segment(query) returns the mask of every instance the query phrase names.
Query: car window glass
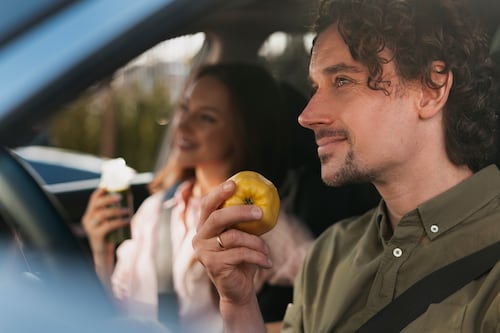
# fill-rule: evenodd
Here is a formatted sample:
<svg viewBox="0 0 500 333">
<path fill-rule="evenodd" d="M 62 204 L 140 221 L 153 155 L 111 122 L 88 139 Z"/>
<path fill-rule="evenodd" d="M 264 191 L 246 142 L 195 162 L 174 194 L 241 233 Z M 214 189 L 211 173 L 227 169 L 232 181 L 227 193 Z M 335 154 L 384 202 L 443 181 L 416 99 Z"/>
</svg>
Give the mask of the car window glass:
<svg viewBox="0 0 500 333">
<path fill-rule="evenodd" d="M 164 41 L 136 58 L 114 73 L 112 77 L 93 86 L 75 100 L 63 107 L 52 120 L 41 129 L 38 138 L 31 144 L 46 145 L 86 153 L 103 157 L 123 157 L 131 167 L 140 172 L 153 170 L 158 152 L 173 104 L 177 97 L 192 66 L 194 59 L 202 47 L 205 37 L 203 33 L 198 33 Z"/>
<path fill-rule="evenodd" d="M 196 33 L 166 40 L 145 52 L 115 72 L 113 76 L 94 85 L 73 101 L 65 105 L 48 124 L 39 127 L 39 134 L 31 144 L 55 147 L 102 157 L 123 157 L 129 165 L 139 172 L 154 171 L 163 159 L 165 149 L 161 149 L 167 137 L 165 132 L 173 105 L 177 98 L 191 69 L 196 66 L 206 41 L 205 33 Z M 305 96 L 309 96 L 309 83 L 307 79 L 307 69 L 312 38 L 310 34 L 295 34 L 276 32 L 268 37 L 259 51 L 259 56 L 278 80 L 291 84 Z"/>
</svg>

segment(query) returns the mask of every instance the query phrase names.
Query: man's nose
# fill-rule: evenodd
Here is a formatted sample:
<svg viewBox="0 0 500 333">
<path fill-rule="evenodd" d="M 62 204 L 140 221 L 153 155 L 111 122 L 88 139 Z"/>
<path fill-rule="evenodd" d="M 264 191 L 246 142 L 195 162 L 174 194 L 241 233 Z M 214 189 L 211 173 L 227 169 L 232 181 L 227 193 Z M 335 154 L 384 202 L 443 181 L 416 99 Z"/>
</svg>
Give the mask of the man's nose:
<svg viewBox="0 0 500 333">
<path fill-rule="evenodd" d="M 331 106 L 323 96 L 317 93 L 315 93 L 311 98 L 306 106 L 298 118 L 298 121 L 300 125 L 306 128 L 313 129 L 319 125 L 325 124 L 331 121 L 330 117 L 332 112 L 327 112 Z"/>
</svg>

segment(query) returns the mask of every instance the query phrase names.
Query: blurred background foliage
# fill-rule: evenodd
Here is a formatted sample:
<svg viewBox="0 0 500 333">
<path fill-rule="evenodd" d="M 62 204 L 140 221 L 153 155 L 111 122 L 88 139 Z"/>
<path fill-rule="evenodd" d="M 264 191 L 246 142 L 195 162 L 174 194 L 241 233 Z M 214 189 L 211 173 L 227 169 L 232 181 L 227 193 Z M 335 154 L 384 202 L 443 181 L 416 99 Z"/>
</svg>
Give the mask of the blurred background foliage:
<svg viewBox="0 0 500 333">
<path fill-rule="evenodd" d="M 87 153 L 103 157 L 123 157 L 131 167 L 139 172 L 152 171 L 169 117 L 173 107 L 168 88 L 163 80 L 156 80 L 150 85 L 142 85 L 137 82 L 119 85 L 106 82 L 88 91 L 73 102 L 65 106 L 49 126 L 50 138 L 50 145 L 58 147 Z"/>
</svg>

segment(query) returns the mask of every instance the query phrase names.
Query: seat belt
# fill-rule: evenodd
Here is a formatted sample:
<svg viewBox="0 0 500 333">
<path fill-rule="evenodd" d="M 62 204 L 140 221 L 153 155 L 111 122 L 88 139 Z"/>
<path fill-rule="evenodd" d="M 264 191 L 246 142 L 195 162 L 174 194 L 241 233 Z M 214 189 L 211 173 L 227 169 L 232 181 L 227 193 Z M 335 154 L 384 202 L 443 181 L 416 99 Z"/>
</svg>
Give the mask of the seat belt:
<svg viewBox="0 0 500 333">
<path fill-rule="evenodd" d="M 395 333 L 400 331 L 426 311 L 430 304 L 441 302 L 450 295 L 464 286 L 488 272 L 500 259 L 500 242 L 497 242 L 464 258 L 458 260 L 428 275 L 413 285 L 372 317 L 355 332 L 358 333 Z"/>
<path fill-rule="evenodd" d="M 158 320 L 167 326 L 172 331 L 177 332 L 178 324 L 178 312 L 179 308 L 177 296 L 174 289 L 173 277 L 172 246 L 171 234 L 170 230 L 171 218 L 173 207 L 166 207 L 162 204 L 159 220 L 157 240 L 158 244 L 158 250 L 156 256 L 156 266 L 158 285 Z M 172 198 L 176 191 L 179 184 L 176 184 L 168 189 L 165 194 L 162 203 Z"/>
</svg>

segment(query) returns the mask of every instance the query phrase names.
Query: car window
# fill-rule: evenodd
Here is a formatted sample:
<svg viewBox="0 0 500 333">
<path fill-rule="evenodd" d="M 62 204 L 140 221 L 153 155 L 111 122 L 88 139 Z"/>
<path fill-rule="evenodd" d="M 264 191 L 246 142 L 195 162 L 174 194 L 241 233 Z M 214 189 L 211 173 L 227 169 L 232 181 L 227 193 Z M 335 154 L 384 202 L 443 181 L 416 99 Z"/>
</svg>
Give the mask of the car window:
<svg viewBox="0 0 500 333">
<path fill-rule="evenodd" d="M 203 33 L 195 33 L 167 40 L 148 50 L 115 72 L 113 76 L 93 86 L 73 101 L 63 106 L 60 112 L 47 123 L 40 127 L 37 138 L 31 144 L 61 148 L 108 158 L 123 157 L 131 167 L 140 172 L 151 171 L 154 167 L 156 158 L 173 105 L 193 64 L 194 59 L 201 49 L 205 38 Z"/>
<path fill-rule="evenodd" d="M 164 154 L 161 148 L 167 136 L 166 131 L 172 109 L 188 75 L 197 62 L 202 62 L 201 54 L 207 40 L 205 33 L 194 33 L 166 40 L 143 53 L 115 72 L 113 76 L 94 85 L 73 101 L 63 106 L 50 121 L 38 127 L 38 135 L 29 145 L 42 145 L 106 158 L 123 157 L 129 165 L 139 172 L 148 172 L 156 169 Z M 312 37 L 308 34 L 295 34 L 280 32 L 274 32 L 263 42 L 258 55 L 274 76 L 280 81 L 290 83 L 306 97 L 309 93 L 309 84 L 307 80 L 307 67 Z M 36 167 L 40 162 L 31 164 Z"/>
</svg>

